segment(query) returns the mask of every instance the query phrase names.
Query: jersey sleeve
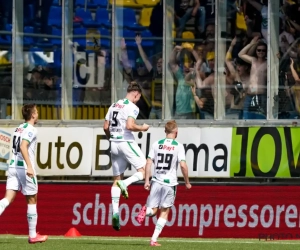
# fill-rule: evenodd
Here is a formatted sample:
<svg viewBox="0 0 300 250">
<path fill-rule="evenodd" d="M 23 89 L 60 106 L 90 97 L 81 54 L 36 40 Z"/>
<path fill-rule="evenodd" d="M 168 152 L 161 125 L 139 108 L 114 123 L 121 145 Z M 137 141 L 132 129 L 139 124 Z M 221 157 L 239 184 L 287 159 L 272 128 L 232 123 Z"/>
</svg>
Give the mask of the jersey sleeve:
<svg viewBox="0 0 300 250">
<path fill-rule="evenodd" d="M 179 144 L 178 155 L 178 162 L 185 161 L 186 161 L 185 151 L 183 145 L 181 144 Z"/>
<path fill-rule="evenodd" d="M 110 120 L 110 117 L 111 109 L 114 104 L 112 104 L 109 108 L 107 113 L 105 117 L 105 120 L 108 121 Z"/>
<path fill-rule="evenodd" d="M 33 139 L 37 136 L 37 130 L 33 128 L 27 128 L 23 131 L 22 136 L 22 140 L 25 140 L 29 142 L 30 143 L 31 143 Z"/>
<path fill-rule="evenodd" d="M 137 119 L 137 117 L 139 113 L 139 108 L 137 106 L 133 105 L 132 104 L 129 108 L 128 113 L 128 117 L 126 118 L 131 117 L 135 119 Z"/>
</svg>

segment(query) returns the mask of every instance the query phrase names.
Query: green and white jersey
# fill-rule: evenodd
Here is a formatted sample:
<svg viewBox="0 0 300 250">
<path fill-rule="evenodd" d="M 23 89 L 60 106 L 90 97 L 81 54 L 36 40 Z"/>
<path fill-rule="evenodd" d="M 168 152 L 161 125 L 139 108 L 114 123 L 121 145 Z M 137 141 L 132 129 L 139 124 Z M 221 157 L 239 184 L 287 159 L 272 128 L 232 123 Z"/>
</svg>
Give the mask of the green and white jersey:
<svg viewBox="0 0 300 250">
<path fill-rule="evenodd" d="M 185 151 L 183 145 L 175 140 L 166 138 L 161 140 L 160 140 L 153 143 L 150 151 L 148 157 L 153 160 L 155 168 L 154 169 L 152 180 L 169 186 L 173 186 L 178 185 L 177 176 L 177 172 L 178 166 L 181 161 L 185 161 Z"/>
<path fill-rule="evenodd" d="M 28 151 L 30 161 L 33 168 L 35 168 L 35 154 L 37 142 L 37 129 L 30 124 L 26 123 L 21 123 L 15 130 L 13 134 L 13 138 L 12 153 L 13 153 L 12 158 L 10 165 L 10 167 L 23 168 L 27 169 L 27 166 L 21 153 L 20 148 L 20 147 L 22 140 L 25 140 L 29 142 Z"/>
<path fill-rule="evenodd" d="M 126 122 L 129 117 L 136 119 L 139 113 L 139 108 L 133 103 L 127 99 L 122 99 L 117 102 L 112 104 L 109 109 L 106 115 L 105 120 L 109 121 L 110 123 L 109 129 L 110 133 L 110 140 L 113 141 L 135 141 L 133 133 L 130 130 L 126 129 Z"/>
</svg>

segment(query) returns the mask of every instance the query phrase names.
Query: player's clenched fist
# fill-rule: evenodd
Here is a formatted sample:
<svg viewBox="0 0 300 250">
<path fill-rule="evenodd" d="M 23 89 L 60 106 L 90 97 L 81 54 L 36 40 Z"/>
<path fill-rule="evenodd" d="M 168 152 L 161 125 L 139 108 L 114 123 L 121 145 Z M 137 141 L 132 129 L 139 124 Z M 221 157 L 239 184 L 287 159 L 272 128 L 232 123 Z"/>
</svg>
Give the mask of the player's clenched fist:
<svg viewBox="0 0 300 250">
<path fill-rule="evenodd" d="M 142 126 L 143 131 L 147 131 L 148 130 L 150 126 L 149 125 L 144 123 Z"/>
</svg>

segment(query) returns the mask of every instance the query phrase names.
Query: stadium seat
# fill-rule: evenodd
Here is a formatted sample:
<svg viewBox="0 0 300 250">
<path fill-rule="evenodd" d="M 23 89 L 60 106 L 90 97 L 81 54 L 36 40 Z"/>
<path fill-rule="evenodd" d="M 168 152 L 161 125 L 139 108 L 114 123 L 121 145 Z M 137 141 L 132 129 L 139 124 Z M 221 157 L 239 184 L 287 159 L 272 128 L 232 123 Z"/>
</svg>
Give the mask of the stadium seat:
<svg viewBox="0 0 300 250">
<path fill-rule="evenodd" d="M 62 5 L 62 0 L 53 0 L 52 5 L 54 6 L 58 6 Z"/>
<path fill-rule="evenodd" d="M 111 46 L 111 37 L 110 33 L 107 29 L 103 28 L 101 28 L 99 29 L 100 37 L 100 43 L 101 47 L 110 48 Z"/>
<path fill-rule="evenodd" d="M 137 4 L 135 0 L 115 0 L 115 6 L 120 7 L 136 8 L 142 7 L 141 5 Z M 114 0 L 110 0 L 110 5 L 113 5 L 114 4 Z"/>
<path fill-rule="evenodd" d="M 73 40 L 74 44 L 76 41 L 80 47 L 82 47 L 86 48 L 86 32 L 87 32 L 86 28 L 82 27 L 78 28 L 75 28 L 74 31 L 74 36 Z"/>
<path fill-rule="evenodd" d="M 92 15 L 90 11 L 91 10 L 86 9 L 85 11 L 83 8 L 77 8 L 75 12 L 75 16 L 82 18 L 83 22 L 83 25 L 86 27 L 96 27 L 94 28 L 100 27 L 100 23 L 99 25 L 96 21 L 93 20 Z"/>
<path fill-rule="evenodd" d="M 3 39 L 0 35 L 0 46 L 11 46 L 11 42 L 10 42 L 4 38 Z"/>
<path fill-rule="evenodd" d="M 55 46 L 61 47 L 62 43 L 62 30 L 55 27 L 53 27 L 52 30 L 52 34 L 53 36 L 57 36 L 57 38 L 51 38 L 51 43 Z"/>
<path fill-rule="evenodd" d="M 150 20 L 153 8 L 143 8 L 141 11 L 139 20 L 139 24 L 145 27 L 149 27 L 150 23 Z"/>
<path fill-rule="evenodd" d="M 4 38 L 2 39 L 1 37 L 1 45 L 3 41 L 3 44 L 9 44 L 11 47 L 12 41 L 12 24 L 6 24 L 5 27 L 5 31 L 11 32 L 11 34 L 8 34 L 4 35 L 5 39 Z"/>
<path fill-rule="evenodd" d="M 142 47 L 153 47 L 154 45 L 153 37 L 152 33 L 148 30 L 143 31 L 141 32 L 142 42 Z"/>
<path fill-rule="evenodd" d="M 132 47 L 136 48 L 136 44 L 135 40 L 136 34 L 134 31 L 130 30 L 120 30 L 119 32 L 119 36 L 120 38 L 124 37 L 125 41 L 127 47 Z"/>
<path fill-rule="evenodd" d="M 30 26 L 26 26 L 24 27 L 24 31 L 23 42 L 24 46 L 30 46 L 35 44 L 35 41 L 32 35 L 31 37 L 30 34 L 34 34 L 35 33 L 34 31 L 34 27 Z M 28 35 L 25 34 L 27 33 Z"/>
<path fill-rule="evenodd" d="M 98 7 L 102 7 L 107 8 L 108 6 L 108 0 L 92 0 L 94 1 L 94 5 L 95 3 Z"/>
<path fill-rule="evenodd" d="M 62 52 L 61 47 L 58 47 L 54 49 L 53 52 L 54 57 L 53 58 L 53 67 L 59 70 L 56 70 L 58 71 L 57 75 L 60 76 L 61 74 L 61 72 L 60 73 L 59 75 L 59 71 L 62 71 L 61 70 L 62 66 L 61 64 L 62 60 Z"/>
<path fill-rule="evenodd" d="M 23 22 L 24 26 L 29 26 L 33 24 L 34 23 L 35 15 L 34 5 L 32 4 L 27 4 L 29 5 L 24 5 L 24 13 L 26 13 L 26 15 L 24 15 L 24 20 Z"/>
<path fill-rule="evenodd" d="M 51 26 L 56 26 L 57 28 L 61 28 L 62 26 L 62 7 L 58 6 L 51 6 L 49 13 L 48 20 L 48 25 Z"/>
<path fill-rule="evenodd" d="M 76 0 L 75 3 L 75 7 L 78 7 L 85 8 L 85 4 L 87 3 L 87 8 L 95 8 L 98 6 L 91 0 Z"/>
<path fill-rule="evenodd" d="M 107 10 L 102 8 L 98 8 L 96 12 L 95 19 L 96 22 L 101 25 L 107 28 L 110 28 L 111 30 L 112 24 L 110 18 L 109 20 L 109 15 Z"/>
<path fill-rule="evenodd" d="M 122 26 L 128 29 L 139 31 L 144 30 L 145 28 L 137 23 L 136 21 L 136 17 L 135 12 L 133 9 L 129 8 L 123 8 L 118 7 L 116 10 L 117 25 L 120 27 L 122 27 Z"/>
<path fill-rule="evenodd" d="M 159 0 L 136 0 L 136 3 L 139 5 L 153 7 L 158 3 L 161 1 Z"/>
</svg>

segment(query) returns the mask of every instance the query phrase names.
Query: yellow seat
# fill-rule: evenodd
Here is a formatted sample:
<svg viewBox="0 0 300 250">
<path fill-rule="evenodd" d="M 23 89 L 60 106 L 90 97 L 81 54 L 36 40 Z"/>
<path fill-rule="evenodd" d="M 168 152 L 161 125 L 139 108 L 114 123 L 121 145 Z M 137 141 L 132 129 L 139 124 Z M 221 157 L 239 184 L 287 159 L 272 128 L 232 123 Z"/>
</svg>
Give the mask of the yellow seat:
<svg viewBox="0 0 300 250">
<path fill-rule="evenodd" d="M 152 7 L 156 5 L 156 4 L 160 2 L 160 0 L 136 0 L 137 4 L 139 5 Z"/>
<path fill-rule="evenodd" d="M 133 0 L 115 0 L 115 6 L 120 7 L 129 7 L 136 8 L 141 7 L 143 6 L 138 4 Z M 114 4 L 114 0 L 110 0 L 110 4 L 112 5 Z"/>
<path fill-rule="evenodd" d="M 182 39 L 195 39 L 195 38 L 194 34 L 190 31 L 184 31 L 182 34 Z M 187 42 L 182 42 L 182 47 L 187 48 L 193 49 L 194 45 L 194 43 L 192 43 L 189 41 Z"/>
<path fill-rule="evenodd" d="M 139 24 L 145 27 L 148 27 L 150 24 L 150 20 L 152 13 L 153 8 L 143 8 L 141 11 L 140 15 Z"/>
</svg>

